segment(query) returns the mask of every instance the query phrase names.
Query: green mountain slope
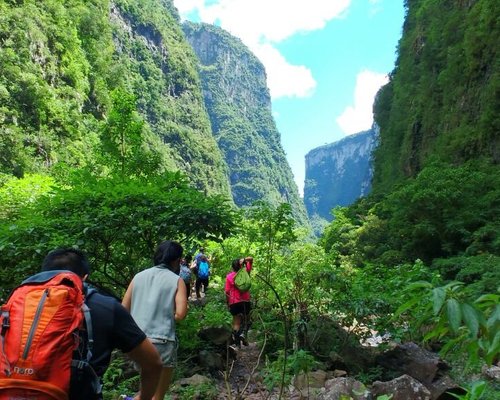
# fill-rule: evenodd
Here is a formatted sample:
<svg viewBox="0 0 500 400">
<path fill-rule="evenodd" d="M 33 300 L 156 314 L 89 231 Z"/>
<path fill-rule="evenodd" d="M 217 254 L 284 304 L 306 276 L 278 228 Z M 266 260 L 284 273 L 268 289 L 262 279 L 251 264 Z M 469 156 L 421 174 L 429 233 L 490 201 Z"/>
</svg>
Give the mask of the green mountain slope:
<svg viewBox="0 0 500 400">
<path fill-rule="evenodd" d="M 204 107 L 196 65 L 196 57 L 185 40 L 178 22 L 178 17 L 170 0 L 92 0 L 88 1 L 78 0 L 69 1 L 47 0 L 48 1 L 0 2 L 0 172 L 20 174 L 31 171 L 50 168 L 61 162 L 76 167 L 98 164 L 99 135 L 111 106 L 110 92 L 120 86 L 137 97 L 137 108 L 149 128 L 147 142 L 161 151 L 164 168 L 181 170 L 186 173 L 197 187 L 203 191 L 229 194 L 227 170 L 221 154 L 211 133 L 210 123 Z"/>
<path fill-rule="evenodd" d="M 200 61 L 200 74 L 206 106 L 210 117 L 213 133 L 222 152 L 230 171 L 230 182 L 234 201 L 238 206 L 248 205 L 257 200 L 265 200 L 275 204 L 285 201 L 290 203 L 295 214 L 303 223 L 306 219 L 305 207 L 298 194 L 298 190 L 281 144 L 280 136 L 271 113 L 271 105 L 264 67 L 241 41 L 220 28 L 205 24 L 195 24 L 186 22 L 182 26 L 189 42 L 193 47 Z"/>
<path fill-rule="evenodd" d="M 415 175 L 431 162 L 438 160 L 453 164 L 460 164 L 480 157 L 495 163 L 500 162 L 500 117 L 500 67 L 498 39 L 500 35 L 500 2 L 493 0 L 464 1 L 420 0 L 406 0 L 407 11 L 402 38 L 399 43 L 397 63 L 389 84 L 379 92 L 375 107 L 375 118 L 381 129 L 380 145 L 375 155 L 374 191 L 389 189 L 394 183 Z"/>
</svg>

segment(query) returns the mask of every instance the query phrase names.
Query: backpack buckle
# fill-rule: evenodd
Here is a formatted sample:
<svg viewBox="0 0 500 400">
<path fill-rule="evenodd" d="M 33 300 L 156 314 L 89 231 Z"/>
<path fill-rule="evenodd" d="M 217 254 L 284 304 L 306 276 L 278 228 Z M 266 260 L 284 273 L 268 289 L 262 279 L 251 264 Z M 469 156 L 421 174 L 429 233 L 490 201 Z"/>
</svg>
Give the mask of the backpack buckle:
<svg viewBox="0 0 500 400">
<path fill-rule="evenodd" d="M 2 320 L 1 335 L 4 336 L 8 328 L 10 328 L 10 316 L 9 311 L 5 310 L 3 310 L 1 316 L 2 314 Z"/>
</svg>

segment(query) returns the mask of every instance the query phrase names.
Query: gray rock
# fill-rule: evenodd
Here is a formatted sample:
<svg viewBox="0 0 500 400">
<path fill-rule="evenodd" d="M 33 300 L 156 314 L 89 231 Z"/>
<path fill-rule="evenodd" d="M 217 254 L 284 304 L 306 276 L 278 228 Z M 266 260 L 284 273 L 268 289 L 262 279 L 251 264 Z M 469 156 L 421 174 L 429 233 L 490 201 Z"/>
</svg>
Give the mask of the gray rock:
<svg viewBox="0 0 500 400">
<path fill-rule="evenodd" d="M 382 395 L 392 395 L 391 400 L 431 400 L 431 393 L 422 383 L 408 375 L 404 375 L 387 382 L 383 382 L 377 381 L 373 383 L 371 390 L 375 398 Z"/>
<path fill-rule="evenodd" d="M 367 400 L 371 398 L 370 393 L 362 383 L 352 378 L 343 378 L 336 378 L 326 381 L 325 386 L 321 391 L 317 397 L 318 400 L 340 400 L 342 396 L 348 396 L 355 400 Z"/>
<path fill-rule="evenodd" d="M 405 344 L 398 344 L 392 349 L 380 355 L 376 359 L 377 363 L 386 369 L 394 371 L 400 375 L 406 374 L 416 379 L 426 385 L 430 385 L 444 371 L 449 369 L 446 363 L 436 354 L 421 348 L 413 343 L 407 343 Z"/>
</svg>

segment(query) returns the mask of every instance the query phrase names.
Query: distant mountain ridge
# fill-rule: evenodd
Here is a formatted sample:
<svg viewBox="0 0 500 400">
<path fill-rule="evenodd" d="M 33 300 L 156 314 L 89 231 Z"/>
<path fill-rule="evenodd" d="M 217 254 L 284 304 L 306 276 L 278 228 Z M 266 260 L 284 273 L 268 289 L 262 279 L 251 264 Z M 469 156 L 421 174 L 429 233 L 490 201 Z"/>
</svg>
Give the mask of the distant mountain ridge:
<svg viewBox="0 0 500 400">
<path fill-rule="evenodd" d="M 206 107 L 210 118 L 213 134 L 228 166 L 231 189 L 235 205 L 247 206 L 258 200 L 265 200 L 275 205 L 285 201 L 290 203 L 295 216 L 302 222 L 307 222 L 306 212 L 281 143 L 281 139 L 271 112 L 271 103 L 264 66 L 241 41 L 222 29 L 213 25 L 184 22 L 183 29 L 187 39 L 195 51 L 200 61 L 199 70 Z"/>
<path fill-rule="evenodd" d="M 318 216 L 328 221 L 332 220 L 331 210 L 337 206 L 348 206 L 360 197 L 367 195 L 371 188 L 371 180 L 373 173 L 371 161 L 373 151 L 377 143 L 378 129 L 374 127 L 372 129 L 348 136 L 336 142 L 313 149 L 305 156 L 305 174 L 304 201 L 310 217 Z"/>
</svg>

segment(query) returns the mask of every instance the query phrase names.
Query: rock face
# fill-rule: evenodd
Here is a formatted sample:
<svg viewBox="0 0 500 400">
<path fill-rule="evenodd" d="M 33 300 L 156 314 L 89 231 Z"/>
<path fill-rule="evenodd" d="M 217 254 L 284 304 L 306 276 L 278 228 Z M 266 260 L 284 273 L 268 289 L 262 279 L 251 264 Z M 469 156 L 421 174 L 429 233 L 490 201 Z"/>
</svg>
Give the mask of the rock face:
<svg viewBox="0 0 500 400">
<path fill-rule="evenodd" d="M 309 217 L 318 216 L 329 221 L 332 221 L 331 209 L 337 206 L 346 206 L 351 204 L 357 199 L 369 193 L 371 186 L 372 171 L 371 162 L 371 156 L 377 142 L 378 130 L 376 127 L 345 138 L 339 141 L 311 150 L 306 156 L 306 178 L 304 190 L 304 200 Z"/>
<path fill-rule="evenodd" d="M 275 205 L 284 202 L 290 203 L 295 217 L 304 224 L 307 220 L 306 212 L 281 143 L 281 139 L 271 112 L 271 103 L 264 66 L 241 41 L 220 28 L 210 25 L 185 22 L 183 28 L 187 39 L 193 48 L 199 60 L 199 72 L 203 89 L 204 100 L 210 118 L 213 134 L 228 166 L 231 189 L 234 202 L 239 206 L 247 206 L 258 200 L 263 200 Z"/>
</svg>

